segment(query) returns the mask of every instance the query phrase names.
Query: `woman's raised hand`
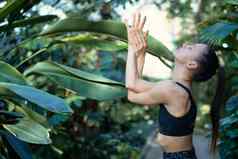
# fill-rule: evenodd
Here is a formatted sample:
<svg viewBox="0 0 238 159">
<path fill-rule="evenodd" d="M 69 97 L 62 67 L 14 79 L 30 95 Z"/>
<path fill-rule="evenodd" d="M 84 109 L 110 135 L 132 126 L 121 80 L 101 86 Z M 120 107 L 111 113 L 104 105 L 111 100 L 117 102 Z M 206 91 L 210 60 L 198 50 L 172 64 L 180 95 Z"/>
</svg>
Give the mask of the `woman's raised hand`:
<svg viewBox="0 0 238 159">
<path fill-rule="evenodd" d="M 128 25 L 128 21 L 129 20 L 125 19 L 125 24 L 127 29 L 128 41 L 128 51 L 129 49 L 138 56 L 145 53 L 145 49 L 147 48 L 147 44 L 148 30 L 145 32 L 143 32 L 143 28 L 146 20 L 146 16 L 143 17 L 141 21 L 141 14 L 138 12 L 133 14 L 133 22 L 132 26 L 130 26 Z"/>
</svg>

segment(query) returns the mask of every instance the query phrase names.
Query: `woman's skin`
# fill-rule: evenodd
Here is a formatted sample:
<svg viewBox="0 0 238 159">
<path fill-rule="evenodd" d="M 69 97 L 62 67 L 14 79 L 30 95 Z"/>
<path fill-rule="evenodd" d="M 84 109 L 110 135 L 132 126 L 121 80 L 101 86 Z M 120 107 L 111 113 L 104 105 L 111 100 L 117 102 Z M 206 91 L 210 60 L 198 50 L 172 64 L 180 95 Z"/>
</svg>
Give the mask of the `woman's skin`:
<svg viewBox="0 0 238 159">
<path fill-rule="evenodd" d="M 197 61 L 202 54 L 206 53 L 207 45 L 198 43 L 189 45 L 185 43 L 181 48 L 176 49 L 175 54 L 175 66 L 172 71 L 171 80 L 165 80 L 158 82 L 152 82 L 143 80 L 142 75 L 142 71 L 144 63 L 145 51 L 147 45 L 147 41 L 148 31 L 144 32 L 143 28 L 146 21 L 146 17 L 141 18 L 141 13 L 133 13 L 133 23 L 130 27 L 128 24 L 128 20 L 125 18 L 125 24 L 127 29 L 128 39 L 128 51 L 126 67 L 126 87 L 128 90 L 128 101 L 135 103 L 142 105 L 157 106 L 162 103 L 163 103 L 168 111 L 173 115 L 177 117 L 181 116 L 188 112 L 190 108 L 190 102 L 188 93 L 182 88 L 175 84 L 175 80 L 181 83 L 191 90 L 192 84 L 192 79 L 193 73 L 199 69 L 199 64 Z M 167 152 L 174 152 L 183 150 L 187 150 L 192 148 L 192 135 L 182 136 L 183 137 L 168 136 L 158 133 L 156 141 L 160 144 L 162 149 Z"/>
</svg>

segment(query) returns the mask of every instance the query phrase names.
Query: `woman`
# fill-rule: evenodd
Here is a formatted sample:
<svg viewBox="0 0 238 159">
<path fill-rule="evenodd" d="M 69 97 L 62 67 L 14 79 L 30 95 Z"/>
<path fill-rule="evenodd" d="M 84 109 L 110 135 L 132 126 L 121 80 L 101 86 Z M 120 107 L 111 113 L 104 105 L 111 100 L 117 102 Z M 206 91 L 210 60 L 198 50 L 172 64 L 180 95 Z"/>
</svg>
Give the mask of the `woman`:
<svg viewBox="0 0 238 159">
<path fill-rule="evenodd" d="M 216 72 L 218 69 L 218 85 L 214 99 L 211 105 L 211 111 L 210 111 L 212 126 L 212 135 L 211 150 L 214 154 L 216 148 L 216 144 L 218 136 L 219 120 L 219 109 L 222 101 L 224 82 L 224 71 L 223 67 L 219 65 L 219 61 L 213 49 L 211 49 L 207 44 L 197 43 L 190 45 L 186 44 L 175 50 L 175 63 L 170 80 L 165 80 L 155 83 L 143 80 L 141 76 L 143 68 L 145 55 L 145 50 L 147 46 L 147 41 L 148 31 L 143 32 L 143 27 L 146 21 L 146 17 L 141 18 L 141 14 L 136 12 L 133 16 L 133 23 L 130 27 L 125 19 L 125 24 L 127 29 L 128 39 L 128 52 L 126 68 L 126 87 L 128 90 L 128 100 L 135 103 L 145 105 L 160 105 L 159 118 L 159 131 L 157 137 L 159 143 L 163 151 L 163 159 L 197 159 L 192 140 L 192 135 L 197 112 L 196 102 L 194 101 L 191 90 L 193 81 L 200 82 L 209 80 Z"/>
</svg>

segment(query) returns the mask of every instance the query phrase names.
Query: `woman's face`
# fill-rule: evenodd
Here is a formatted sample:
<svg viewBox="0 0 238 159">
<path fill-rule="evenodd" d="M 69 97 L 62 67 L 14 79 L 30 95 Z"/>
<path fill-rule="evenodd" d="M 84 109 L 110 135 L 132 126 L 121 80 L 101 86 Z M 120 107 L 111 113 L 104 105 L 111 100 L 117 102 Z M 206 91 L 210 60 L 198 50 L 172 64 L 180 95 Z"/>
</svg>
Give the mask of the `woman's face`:
<svg viewBox="0 0 238 159">
<path fill-rule="evenodd" d="M 186 43 L 184 44 L 180 47 L 176 49 L 175 54 L 175 58 L 176 62 L 182 63 L 185 64 L 194 64 L 194 62 L 196 66 L 196 60 L 200 58 L 202 55 L 202 54 L 206 53 L 206 49 L 208 49 L 208 46 L 205 44 L 198 43 L 192 44 L 186 44 Z"/>
</svg>

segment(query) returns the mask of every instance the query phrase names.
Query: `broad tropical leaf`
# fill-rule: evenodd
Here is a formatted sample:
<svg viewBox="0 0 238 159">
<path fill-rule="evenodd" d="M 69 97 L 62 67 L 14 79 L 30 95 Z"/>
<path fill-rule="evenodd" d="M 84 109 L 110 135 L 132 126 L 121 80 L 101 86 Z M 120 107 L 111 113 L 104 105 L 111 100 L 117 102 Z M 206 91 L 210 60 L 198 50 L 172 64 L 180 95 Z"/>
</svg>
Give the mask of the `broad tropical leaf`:
<svg viewBox="0 0 238 159">
<path fill-rule="evenodd" d="M 33 25 L 35 24 L 47 22 L 56 18 L 58 17 L 54 15 L 45 15 L 47 16 L 43 16 L 31 17 L 27 19 L 21 20 L 17 20 L 11 23 L 11 25 L 6 24 L 1 26 L 0 27 L 0 32 L 3 32 L 8 30 L 11 29 L 18 27 L 25 27 L 27 25 Z"/>
<path fill-rule="evenodd" d="M 80 18 L 73 17 L 71 18 L 62 19 L 41 33 L 40 34 L 41 36 L 46 35 L 59 33 L 72 32 L 85 31 L 90 32 L 94 32 L 103 34 L 107 34 L 119 39 L 122 41 L 127 42 L 127 31 L 124 23 L 116 21 L 110 20 L 108 20 L 92 21 Z M 149 35 L 148 38 L 148 47 L 146 51 L 151 54 L 155 56 L 161 56 L 170 61 L 174 61 L 173 53 L 159 41 Z"/>
<path fill-rule="evenodd" d="M 6 5 L 2 8 L 0 10 L 0 21 L 2 21 L 5 17 L 9 15 L 10 13 L 15 12 L 19 10 L 24 7 L 24 2 L 25 4 L 27 0 L 15 0 L 11 1 L 8 1 Z"/>
<path fill-rule="evenodd" d="M 64 122 L 65 122 L 71 117 L 67 115 L 57 114 L 55 114 L 51 116 L 48 120 L 49 124 L 53 126 L 57 126 Z"/>
<path fill-rule="evenodd" d="M 34 111 L 26 106 L 22 105 L 20 106 L 15 106 L 15 110 L 16 112 L 20 112 L 24 114 L 25 116 L 25 118 L 30 118 L 30 119 L 35 121 L 36 122 L 40 123 L 42 125 L 47 128 L 49 128 L 49 123 L 48 125 L 47 119 L 46 117 Z"/>
<path fill-rule="evenodd" d="M 237 69 L 238 69 L 238 60 L 235 60 L 231 62 L 226 65 L 232 68 Z"/>
<path fill-rule="evenodd" d="M 20 118 L 22 118 L 25 116 L 21 113 L 16 112 L 12 112 L 1 110 L 0 111 L 0 124 L 17 124 L 15 123 L 19 122 Z"/>
<path fill-rule="evenodd" d="M 19 84 L 26 85 L 27 83 L 26 79 L 24 78 L 20 72 L 10 65 L 9 64 L 2 61 L 0 61 L 0 73 L 1 71 L 0 77 L 0 81 L 3 82 L 8 82 L 15 83 Z"/>
<path fill-rule="evenodd" d="M 79 93 L 81 95 L 79 96 L 84 96 L 88 98 L 99 100 L 109 100 L 126 96 L 127 92 L 123 83 L 106 78 L 102 76 L 82 71 L 78 69 L 73 68 L 52 62 L 48 61 L 44 62 L 42 62 L 38 63 L 24 72 L 24 75 L 28 75 L 34 73 L 41 74 L 47 76 L 51 79 L 59 84 L 64 87 L 75 91 Z"/>
<path fill-rule="evenodd" d="M 99 75 L 96 75 L 92 73 L 90 73 L 77 69 L 67 66 L 55 62 L 49 61 L 42 61 L 44 62 L 40 62 L 28 69 L 22 74 L 25 76 L 26 76 L 33 72 L 46 72 L 50 73 L 50 72 L 54 73 L 58 73 L 68 75 L 76 76 L 76 77 L 84 79 L 84 80 L 98 82 L 108 84 L 113 84 L 122 86 L 126 86 L 121 82 L 115 81 L 104 77 Z"/>
<path fill-rule="evenodd" d="M 30 147 L 24 142 L 18 139 L 13 135 L 12 134 L 7 132 L 7 131 L 0 130 L 0 134 L 3 135 L 4 139 L 5 137 L 6 139 L 11 146 L 19 156 L 22 159 L 32 159 L 32 153 Z"/>
<path fill-rule="evenodd" d="M 10 97 L 10 98 L 14 98 L 19 97 L 29 101 L 36 104 L 41 107 L 50 111 L 60 113 L 72 113 L 72 109 L 70 107 L 63 99 L 56 96 L 48 93 L 39 89 L 29 86 L 16 84 L 12 83 L 0 82 L 0 95 L 4 95 Z"/>
<path fill-rule="evenodd" d="M 44 127 L 38 123 L 33 120 L 27 119 L 21 119 L 20 122 L 15 125 L 9 125 L 5 124 L 2 126 L 16 137 L 21 140 L 29 143 L 40 144 L 49 144 L 52 142 L 50 138 L 49 137 L 49 130 Z"/>
<path fill-rule="evenodd" d="M 236 0 L 225 0 L 225 3 L 233 5 L 238 5 L 238 1 Z"/>
<path fill-rule="evenodd" d="M 70 95 L 72 96 L 68 96 L 66 99 L 66 102 L 69 104 L 74 103 L 75 106 L 79 108 L 82 106 L 82 100 L 85 100 L 86 98 L 82 96 L 74 95 Z"/>
<path fill-rule="evenodd" d="M 74 36 L 63 38 L 62 41 L 67 42 L 73 43 L 77 44 L 82 45 L 85 47 L 94 48 L 100 50 L 115 52 L 115 51 L 119 51 L 127 49 L 127 44 L 123 42 L 118 40 L 116 41 L 110 41 L 105 39 L 99 38 L 95 36 L 82 34 L 80 35 Z"/>
<path fill-rule="evenodd" d="M 219 22 L 202 30 L 200 33 L 200 39 L 214 45 L 221 45 L 224 39 L 230 35 L 232 33 L 238 29 L 238 24 L 234 23 L 226 22 L 221 22 L 223 21 Z"/>
<path fill-rule="evenodd" d="M 32 7 L 34 5 L 40 2 L 42 0 L 29 0 L 31 1 L 27 0 L 9 0 L 11 1 L 7 1 L 7 3 L 4 7 L 0 9 L 0 21 L 3 21 L 8 15 L 12 14 L 17 13 L 22 9 L 24 9 L 24 11 L 26 11 Z"/>
</svg>

